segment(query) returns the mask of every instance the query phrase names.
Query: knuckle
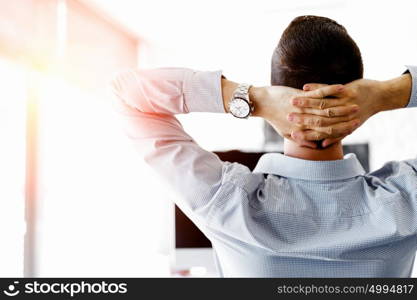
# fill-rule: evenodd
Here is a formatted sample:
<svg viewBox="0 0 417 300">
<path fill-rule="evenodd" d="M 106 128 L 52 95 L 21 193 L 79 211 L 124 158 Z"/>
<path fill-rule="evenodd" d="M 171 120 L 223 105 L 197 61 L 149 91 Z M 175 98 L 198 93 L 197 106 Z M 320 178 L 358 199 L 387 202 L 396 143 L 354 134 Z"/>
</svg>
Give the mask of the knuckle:
<svg viewBox="0 0 417 300">
<path fill-rule="evenodd" d="M 335 114 L 334 110 L 333 110 L 329 108 L 326 110 L 327 117 L 328 116 L 329 117 L 333 117 Z"/>
<path fill-rule="evenodd" d="M 303 117 L 300 115 L 299 115 L 294 118 L 294 119 L 297 124 L 303 124 L 304 122 L 304 117 Z"/>
<path fill-rule="evenodd" d="M 356 89 L 351 89 L 348 93 L 348 97 L 352 98 L 356 98 L 358 95 L 358 90 Z"/>
<path fill-rule="evenodd" d="M 314 118 L 308 118 L 305 120 L 305 124 L 309 126 L 315 126 L 316 122 Z"/>
<path fill-rule="evenodd" d="M 320 127 L 323 125 L 322 119 L 318 118 L 314 119 L 314 124 L 315 126 Z"/>
<path fill-rule="evenodd" d="M 332 136 L 334 133 L 334 128 L 332 127 L 328 127 L 326 131 L 326 133 L 330 136 Z"/>
</svg>

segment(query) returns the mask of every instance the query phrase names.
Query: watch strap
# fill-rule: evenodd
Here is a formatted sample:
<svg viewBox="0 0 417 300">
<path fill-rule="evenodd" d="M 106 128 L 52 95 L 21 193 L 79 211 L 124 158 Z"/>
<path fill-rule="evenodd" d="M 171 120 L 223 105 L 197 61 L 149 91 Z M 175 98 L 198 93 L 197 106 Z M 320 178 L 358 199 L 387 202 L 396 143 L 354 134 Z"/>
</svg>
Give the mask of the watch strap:
<svg viewBox="0 0 417 300">
<path fill-rule="evenodd" d="M 233 94 L 232 99 L 235 98 L 242 98 L 246 100 L 250 103 L 251 103 L 249 96 L 249 90 L 251 86 L 251 85 L 246 83 L 242 83 L 238 85 Z"/>
</svg>

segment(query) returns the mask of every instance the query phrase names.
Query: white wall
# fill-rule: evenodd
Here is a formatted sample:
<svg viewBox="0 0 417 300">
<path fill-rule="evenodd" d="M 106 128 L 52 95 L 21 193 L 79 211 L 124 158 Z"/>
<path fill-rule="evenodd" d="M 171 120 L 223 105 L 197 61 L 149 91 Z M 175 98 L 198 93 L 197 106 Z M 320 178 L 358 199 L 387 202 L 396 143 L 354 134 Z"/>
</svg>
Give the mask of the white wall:
<svg viewBox="0 0 417 300">
<path fill-rule="evenodd" d="M 362 5 L 358 3 L 352 7 L 350 15 L 346 22 L 341 21 L 347 28 L 360 47 L 363 55 L 365 71 L 365 77 L 380 80 L 387 79 L 400 75 L 405 69 L 404 65 L 417 65 L 417 18 L 414 14 L 417 10 L 417 1 L 378 1 L 377 7 L 375 1 L 362 1 L 366 6 L 361 12 L 358 8 Z M 417 131 L 415 130 L 417 113 L 417 109 L 410 109 L 383 113 L 374 117 L 366 124 L 351 136 L 346 139 L 346 143 L 369 141 L 370 145 L 370 155 L 371 169 L 377 169 L 390 160 L 397 160 L 417 157 Z"/>
</svg>

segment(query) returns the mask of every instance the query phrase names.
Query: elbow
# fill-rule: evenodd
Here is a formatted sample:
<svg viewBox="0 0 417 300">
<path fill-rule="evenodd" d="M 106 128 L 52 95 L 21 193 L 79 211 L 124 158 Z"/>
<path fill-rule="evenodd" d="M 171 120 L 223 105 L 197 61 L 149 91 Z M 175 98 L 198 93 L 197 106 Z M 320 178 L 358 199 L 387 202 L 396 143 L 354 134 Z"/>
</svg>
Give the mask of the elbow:
<svg viewBox="0 0 417 300">
<path fill-rule="evenodd" d="M 138 76 L 137 72 L 133 70 L 122 72 L 116 75 L 110 83 L 110 87 L 113 94 L 116 99 L 126 105 L 137 110 L 142 111 L 141 109 L 144 96 L 141 92 L 140 79 Z"/>
</svg>

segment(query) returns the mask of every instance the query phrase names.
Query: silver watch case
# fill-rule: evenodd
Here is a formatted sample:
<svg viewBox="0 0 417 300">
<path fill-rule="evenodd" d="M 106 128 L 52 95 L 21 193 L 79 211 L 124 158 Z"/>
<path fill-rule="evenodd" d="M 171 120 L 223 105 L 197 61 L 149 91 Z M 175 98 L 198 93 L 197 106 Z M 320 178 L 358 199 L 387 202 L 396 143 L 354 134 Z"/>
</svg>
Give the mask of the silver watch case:
<svg viewBox="0 0 417 300">
<path fill-rule="evenodd" d="M 229 104 L 229 108 L 230 112 L 234 117 L 244 119 L 248 118 L 253 110 L 250 104 L 246 99 L 238 97 L 236 97 L 231 100 Z"/>
<path fill-rule="evenodd" d="M 234 92 L 232 98 L 229 103 L 229 111 L 234 117 L 244 119 L 249 117 L 253 111 L 254 107 L 250 100 L 249 95 L 249 90 L 252 85 L 245 83 L 240 83 Z"/>
</svg>

